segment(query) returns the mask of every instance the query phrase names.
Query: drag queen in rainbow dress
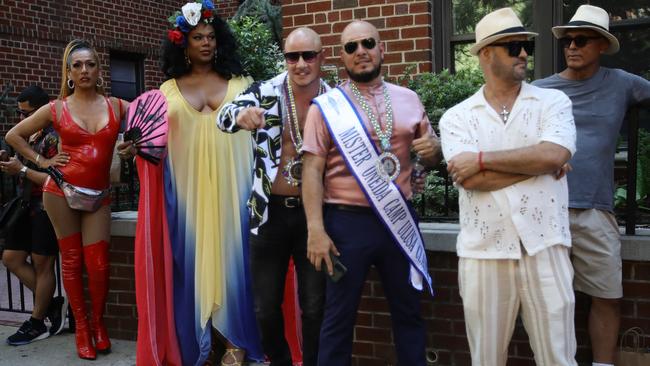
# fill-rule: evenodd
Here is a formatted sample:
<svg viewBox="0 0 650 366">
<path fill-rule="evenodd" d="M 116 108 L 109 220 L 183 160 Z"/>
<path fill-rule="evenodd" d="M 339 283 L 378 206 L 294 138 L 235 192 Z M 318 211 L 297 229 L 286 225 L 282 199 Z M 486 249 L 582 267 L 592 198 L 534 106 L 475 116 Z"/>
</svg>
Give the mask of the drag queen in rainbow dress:
<svg viewBox="0 0 650 366">
<path fill-rule="evenodd" d="M 218 111 L 253 81 L 245 75 L 235 52 L 235 40 L 224 21 L 214 13 L 214 5 L 208 0 L 186 4 L 173 18 L 173 27 L 163 45 L 163 72 L 170 78 L 159 87 L 167 102 L 168 131 L 166 154 L 158 166 L 138 157 L 137 164 L 141 188 L 139 202 L 135 258 L 137 306 L 139 315 L 137 357 L 138 365 L 203 365 L 212 350 L 212 326 L 225 344 L 226 351 L 220 365 L 240 365 L 244 358 L 251 360 L 263 360 L 253 310 L 253 300 L 250 291 L 247 251 L 248 222 L 246 204 L 251 184 L 252 147 L 248 135 L 229 135 L 218 130 L 215 122 Z M 122 155 L 131 155 L 136 149 L 127 143 L 119 147 Z"/>
</svg>

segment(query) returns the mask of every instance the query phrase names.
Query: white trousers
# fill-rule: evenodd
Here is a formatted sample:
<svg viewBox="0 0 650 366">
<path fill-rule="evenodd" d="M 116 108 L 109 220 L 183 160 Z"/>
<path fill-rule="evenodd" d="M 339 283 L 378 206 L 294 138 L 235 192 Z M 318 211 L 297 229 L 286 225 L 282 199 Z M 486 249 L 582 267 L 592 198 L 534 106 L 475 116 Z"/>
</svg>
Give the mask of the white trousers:
<svg viewBox="0 0 650 366">
<path fill-rule="evenodd" d="M 520 310 L 524 325 L 529 337 L 536 364 L 540 366 L 577 365 L 575 360 L 576 346 L 574 319 L 575 298 L 572 285 L 573 271 L 569 256 L 569 248 L 557 244 L 532 256 L 525 255 L 525 249 L 520 260 L 497 259 L 499 260 L 459 258 L 459 287 L 464 309 L 466 328 L 471 354 L 473 366 L 506 366 L 509 345 L 517 316 Z"/>
</svg>

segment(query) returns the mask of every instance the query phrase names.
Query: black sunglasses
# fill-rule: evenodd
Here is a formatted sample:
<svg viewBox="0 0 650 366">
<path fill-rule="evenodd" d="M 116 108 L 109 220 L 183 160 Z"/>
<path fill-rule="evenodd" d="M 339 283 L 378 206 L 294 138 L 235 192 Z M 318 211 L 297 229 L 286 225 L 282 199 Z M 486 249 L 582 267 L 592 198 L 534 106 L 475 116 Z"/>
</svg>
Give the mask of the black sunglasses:
<svg viewBox="0 0 650 366">
<path fill-rule="evenodd" d="M 16 113 L 23 118 L 29 117 L 32 114 L 37 110 L 35 109 L 28 111 L 20 109 L 16 109 Z"/>
<path fill-rule="evenodd" d="M 579 35 L 574 37 L 567 36 L 563 37 L 558 40 L 559 43 L 562 48 L 569 48 L 571 45 L 573 42 L 577 48 L 581 48 L 585 46 L 591 40 L 603 38 L 599 36 L 589 36 Z"/>
<path fill-rule="evenodd" d="M 375 39 L 373 38 L 367 38 L 358 41 L 354 41 L 348 42 L 344 44 L 344 49 L 347 54 L 353 54 L 357 49 L 359 44 L 361 44 L 361 46 L 367 50 L 371 50 L 374 49 L 377 43 Z"/>
<path fill-rule="evenodd" d="M 294 64 L 298 62 L 301 56 L 306 63 L 314 63 L 318 55 L 322 50 L 320 51 L 310 51 L 294 52 L 290 52 L 284 53 L 285 61 L 290 64 Z"/>
<path fill-rule="evenodd" d="M 519 57 L 522 47 L 530 57 L 534 54 L 534 41 L 527 40 L 525 41 L 514 41 L 497 43 L 493 43 L 488 46 L 500 46 L 506 48 L 510 57 Z"/>
</svg>

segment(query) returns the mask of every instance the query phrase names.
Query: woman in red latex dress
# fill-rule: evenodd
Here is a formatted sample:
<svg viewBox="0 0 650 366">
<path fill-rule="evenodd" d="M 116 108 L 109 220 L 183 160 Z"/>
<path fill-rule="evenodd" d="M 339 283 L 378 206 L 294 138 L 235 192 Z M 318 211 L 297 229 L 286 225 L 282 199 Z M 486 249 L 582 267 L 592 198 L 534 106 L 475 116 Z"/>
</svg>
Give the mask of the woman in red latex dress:
<svg viewBox="0 0 650 366">
<path fill-rule="evenodd" d="M 74 40 L 66 46 L 62 64 L 62 83 L 59 98 L 19 123 L 7 133 L 6 140 L 16 151 L 42 168 L 55 167 L 63 173 L 63 179 L 72 185 L 99 190 L 108 189 L 110 184 L 109 173 L 113 150 L 118 135 L 119 125 L 128 103 L 119 99 L 104 97 L 98 53 L 86 41 Z M 108 289 L 109 266 L 108 251 L 110 236 L 110 200 L 105 200 L 96 212 L 77 211 L 69 207 L 63 193 L 52 179 L 48 179 L 44 187 L 43 203 L 55 230 L 62 260 L 62 272 L 63 282 L 76 323 L 76 348 L 80 358 L 95 360 L 97 352 L 109 352 L 111 345 L 103 320 L 103 316 Z M 61 143 L 60 153 L 48 160 L 32 150 L 27 142 L 27 137 L 51 123 L 59 135 Z M 92 312 L 87 316 L 83 292 L 82 274 L 83 264 L 86 268 Z"/>
</svg>

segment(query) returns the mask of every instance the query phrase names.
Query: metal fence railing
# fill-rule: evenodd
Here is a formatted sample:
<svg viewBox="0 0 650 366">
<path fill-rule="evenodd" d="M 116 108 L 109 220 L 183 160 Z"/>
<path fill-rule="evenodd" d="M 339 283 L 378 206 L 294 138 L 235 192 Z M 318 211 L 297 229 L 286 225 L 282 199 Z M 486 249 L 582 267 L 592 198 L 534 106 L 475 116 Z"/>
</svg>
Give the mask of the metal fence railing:
<svg viewBox="0 0 650 366">
<path fill-rule="evenodd" d="M 640 123 L 640 109 L 634 108 L 629 111 L 627 129 L 627 157 L 625 166 L 626 176 L 619 183 L 626 187 L 627 197 L 624 205 L 616 207 L 616 215 L 620 224 L 624 226 L 628 235 L 635 235 L 636 228 L 640 226 L 650 227 L 650 212 L 643 211 L 638 204 L 636 195 L 638 166 L 640 158 L 638 154 Z M 440 166 L 429 174 L 427 178 L 427 188 L 425 192 L 414 197 L 414 206 L 422 221 L 454 222 L 458 220 L 458 199 L 457 190 L 453 186 L 444 166 Z M 112 188 L 112 211 L 137 210 L 139 183 L 135 166 L 132 161 L 122 161 L 121 177 L 122 183 L 114 184 Z M 24 312 L 28 313 L 32 310 L 30 306 L 32 298 L 26 292 L 23 285 L 18 282 L 16 278 L 0 265 L 6 272 L 6 282 L 0 279 L 0 311 Z M 11 199 L 16 193 L 16 178 L 0 174 L 0 203 L 4 203 Z M 57 264 L 57 292 L 61 294 L 60 272 Z M 0 123 L 7 121 L 2 109 L 2 100 L 0 100 Z M 3 138 L 0 138 L 0 148 L 7 148 Z M 650 198 L 646 197 L 643 205 L 650 206 Z M 646 175 L 650 174 L 650 168 L 646 170 L 641 172 Z"/>
<path fill-rule="evenodd" d="M 644 145 L 639 143 L 641 127 L 641 118 L 642 112 L 650 112 L 650 109 L 636 107 L 629 110 L 626 118 L 627 146 L 621 146 L 627 152 L 623 167 L 625 174 L 617 179 L 617 184 L 625 189 L 625 198 L 615 208 L 615 213 L 620 226 L 625 227 L 626 235 L 635 235 L 637 227 L 650 227 L 650 187 L 645 187 L 645 197 L 637 197 L 638 188 L 637 181 L 645 181 L 638 179 L 638 173 L 643 174 L 646 182 L 650 180 L 650 168 L 647 163 L 642 170 L 638 168 L 641 160 L 646 159 L 650 160 L 650 156 L 638 156 L 639 147 Z M 434 222 L 439 221 L 446 222 L 458 220 L 458 200 L 457 191 L 447 174 L 446 167 L 442 164 L 427 175 L 427 180 L 425 192 L 414 197 L 413 201 L 415 209 L 423 222 Z"/>
</svg>

